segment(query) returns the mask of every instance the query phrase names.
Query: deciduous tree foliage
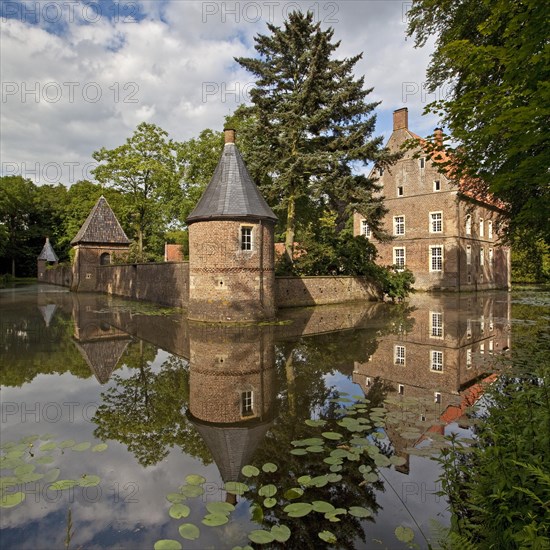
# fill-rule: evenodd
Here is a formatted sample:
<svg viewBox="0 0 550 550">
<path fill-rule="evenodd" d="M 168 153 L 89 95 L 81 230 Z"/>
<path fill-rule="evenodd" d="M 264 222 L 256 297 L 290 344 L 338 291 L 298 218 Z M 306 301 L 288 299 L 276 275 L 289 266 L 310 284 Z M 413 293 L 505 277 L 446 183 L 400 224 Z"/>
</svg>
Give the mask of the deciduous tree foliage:
<svg viewBox="0 0 550 550">
<path fill-rule="evenodd" d="M 429 105 L 426 110 L 439 114 L 459 146 L 453 151 L 460 173 L 481 178 L 492 193 L 508 203 L 511 216 L 510 233 L 528 230 L 550 242 L 550 227 L 548 213 L 550 209 L 549 165 L 550 79 L 550 29 L 547 4 L 535 0 L 413 0 L 407 34 L 414 36 L 416 47 L 423 46 L 431 36 L 437 36 L 436 46 L 428 71 L 428 82 L 431 93 L 442 86 L 450 93 Z"/>
<path fill-rule="evenodd" d="M 375 122 L 374 110 L 378 103 L 366 101 L 372 89 L 364 89 L 364 78 L 355 78 L 353 71 L 362 54 L 343 59 L 333 58 L 340 43 L 333 41 L 333 29 L 322 30 L 319 23 L 314 23 L 312 13 L 292 12 L 282 28 L 268 23 L 270 34 L 255 36 L 257 58 L 236 58 L 237 62 L 256 77 L 255 86 L 250 93 L 253 106 L 240 110 L 253 121 L 249 129 L 255 137 L 252 164 L 255 174 L 265 174 L 259 179 L 270 203 L 278 205 L 286 216 L 285 238 L 287 254 L 291 259 L 297 220 L 297 204 L 309 208 L 312 203 L 324 203 L 338 214 L 337 225 L 342 229 L 352 210 L 361 212 L 375 231 L 379 229 L 379 221 L 384 212 L 381 197 L 374 198 L 373 193 L 377 188 L 376 182 L 355 170 L 356 166 L 363 166 L 371 160 L 385 166 L 395 158 L 382 145 L 382 137 L 372 138 Z"/>
</svg>

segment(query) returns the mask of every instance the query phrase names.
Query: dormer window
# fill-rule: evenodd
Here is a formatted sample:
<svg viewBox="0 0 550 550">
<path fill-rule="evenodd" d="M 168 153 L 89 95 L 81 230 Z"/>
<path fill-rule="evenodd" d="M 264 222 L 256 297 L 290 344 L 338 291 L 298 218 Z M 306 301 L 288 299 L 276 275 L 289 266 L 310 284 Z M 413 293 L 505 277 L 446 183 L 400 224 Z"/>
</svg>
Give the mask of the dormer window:
<svg viewBox="0 0 550 550">
<path fill-rule="evenodd" d="M 241 226 L 240 230 L 241 232 L 240 236 L 241 250 L 245 250 L 248 251 L 252 250 L 252 226 Z"/>
</svg>

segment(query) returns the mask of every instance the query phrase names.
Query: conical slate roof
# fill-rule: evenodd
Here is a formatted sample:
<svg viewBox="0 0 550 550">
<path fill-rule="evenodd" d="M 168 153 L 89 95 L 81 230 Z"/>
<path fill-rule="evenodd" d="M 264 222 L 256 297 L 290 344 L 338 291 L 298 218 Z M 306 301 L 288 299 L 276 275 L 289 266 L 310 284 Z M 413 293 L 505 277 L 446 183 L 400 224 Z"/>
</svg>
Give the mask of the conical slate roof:
<svg viewBox="0 0 550 550">
<path fill-rule="evenodd" d="M 86 220 L 71 243 L 73 245 L 81 243 L 116 244 L 129 244 L 130 242 L 107 201 L 102 195 L 91 211 Z"/>
<path fill-rule="evenodd" d="M 73 340 L 80 353 L 100 384 L 106 384 L 131 340 L 129 337 L 128 338 L 111 340 L 100 340 L 85 342 L 80 342 Z"/>
<path fill-rule="evenodd" d="M 257 187 L 251 178 L 235 143 L 226 143 L 222 155 L 211 180 L 204 192 L 196 207 L 186 220 L 188 224 L 196 222 L 217 219 L 244 219 L 259 220 L 263 219 L 277 221 L 276 216 L 261 195 Z"/>
<path fill-rule="evenodd" d="M 46 238 L 46 241 L 40 254 L 38 257 L 38 260 L 45 260 L 49 262 L 58 262 L 59 260 L 48 238 Z"/>
</svg>

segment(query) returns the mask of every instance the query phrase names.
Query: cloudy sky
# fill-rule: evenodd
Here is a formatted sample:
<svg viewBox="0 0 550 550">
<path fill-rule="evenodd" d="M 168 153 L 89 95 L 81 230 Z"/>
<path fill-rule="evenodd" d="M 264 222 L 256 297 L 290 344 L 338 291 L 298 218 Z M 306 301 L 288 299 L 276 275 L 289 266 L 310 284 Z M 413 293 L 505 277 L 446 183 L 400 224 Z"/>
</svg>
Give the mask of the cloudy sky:
<svg viewBox="0 0 550 550">
<path fill-rule="evenodd" d="M 341 58 L 363 52 L 363 59 L 356 65 L 356 76 L 365 76 L 366 87 L 374 87 L 371 98 L 379 101 L 377 133 L 389 136 L 393 109 L 409 107 L 409 126 L 420 135 L 430 133 L 437 124 L 435 117 L 422 116 L 423 107 L 435 96 L 427 96 L 422 89 L 431 48 L 414 49 L 412 40 L 405 35 L 407 13 L 411 3 L 394 0 L 296 2 L 260 1 L 131 0 L 88 2 L 68 0 L 4 0 L 1 4 L 0 64 L 2 88 L 0 131 L 1 175 L 20 174 L 40 184 L 62 183 L 69 185 L 83 178 L 92 179 L 90 171 L 95 165 L 91 154 L 103 146 L 110 148 L 121 145 L 141 121 L 161 125 L 175 140 L 185 140 L 195 136 L 204 128 L 222 129 L 224 117 L 248 99 L 251 77 L 233 61 L 235 56 L 255 56 L 254 35 L 267 32 L 266 23 L 282 24 L 287 13 L 298 8 L 311 9 L 324 28 L 331 25 L 341 45 L 336 55 Z"/>
</svg>

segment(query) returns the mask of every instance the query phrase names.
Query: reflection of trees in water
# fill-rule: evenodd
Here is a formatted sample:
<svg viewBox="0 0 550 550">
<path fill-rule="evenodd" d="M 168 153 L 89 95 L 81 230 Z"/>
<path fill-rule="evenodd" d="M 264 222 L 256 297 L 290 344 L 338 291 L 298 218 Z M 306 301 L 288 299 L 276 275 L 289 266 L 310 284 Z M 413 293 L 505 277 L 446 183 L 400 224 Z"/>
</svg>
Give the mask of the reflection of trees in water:
<svg viewBox="0 0 550 550">
<path fill-rule="evenodd" d="M 187 419 L 183 411 L 187 407 L 189 398 L 189 375 L 188 364 L 185 359 L 172 355 L 154 372 L 151 366 L 157 352 L 157 347 L 141 342 L 132 346 L 124 361 L 128 367 L 135 370 L 126 379 L 116 373 L 110 381 L 116 383 L 101 394 L 102 403 L 98 408 L 93 420 L 97 425 L 93 435 L 102 440 L 113 439 L 125 444 L 143 466 L 155 464 L 168 455 L 172 447 L 178 446 L 186 453 L 201 460 L 205 465 L 212 462 L 211 456 L 200 436 Z"/>
</svg>

